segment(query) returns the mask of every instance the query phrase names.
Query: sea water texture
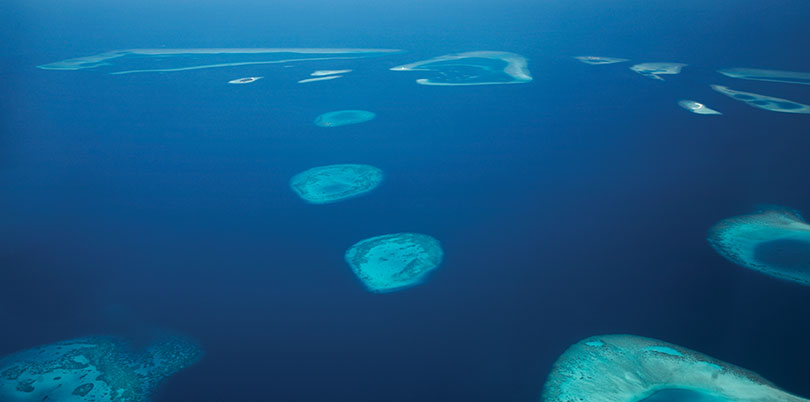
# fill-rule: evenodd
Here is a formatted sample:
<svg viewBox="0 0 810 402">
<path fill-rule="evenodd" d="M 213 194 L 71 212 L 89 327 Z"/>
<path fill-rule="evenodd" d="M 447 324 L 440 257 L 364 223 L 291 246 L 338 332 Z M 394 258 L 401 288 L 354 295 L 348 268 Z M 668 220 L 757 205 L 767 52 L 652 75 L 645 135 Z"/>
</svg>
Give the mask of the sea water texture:
<svg viewBox="0 0 810 402">
<path fill-rule="evenodd" d="M 316 401 L 609 401 L 658 402 L 804 401 L 810 394 L 810 332 L 806 225 L 800 213 L 810 211 L 808 49 L 810 3 L 792 0 L 775 5 L 761 0 L 724 4 L 702 1 L 538 1 L 318 2 L 88 2 L 33 0 L 0 3 L 4 53 L 0 66 L 0 188 L 0 401 L 129 402 Z M 157 327 L 184 334 L 155 340 L 142 336 Z"/>
</svg>

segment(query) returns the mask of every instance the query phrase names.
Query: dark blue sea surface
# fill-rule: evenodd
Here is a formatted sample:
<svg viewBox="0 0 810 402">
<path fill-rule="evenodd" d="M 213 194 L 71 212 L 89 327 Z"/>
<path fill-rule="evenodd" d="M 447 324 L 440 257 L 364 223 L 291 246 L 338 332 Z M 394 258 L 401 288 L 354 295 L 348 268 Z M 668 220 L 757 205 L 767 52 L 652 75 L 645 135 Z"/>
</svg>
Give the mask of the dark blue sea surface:
<svg viewBox="0 0 810 402">
<path fill-rule="evenodd" d="M 153 397 L 155 402 L 325 401 L 537 401 L 553 362 L 569 345 L 595 334 L 628 333 L 666 340 L 756 372 L 789 392 L 810 398 L 810 288 L 739 267 L 719 256 L 706 241 L 707 230 L 722 218 L 749 213 L 764 204 L 784 205 L 810 216 L 810 115 L 769 112 L 711 91 L 710 83 L 810 104 L 810 86 L 732 79 L 715 71 L 735 66 L 810 72 L 810 3 L 803 0 L 765 1 L 506 0 L 382 2 L 368 0 L 190 1 L 10 0 L 0 4 L 0 238 L 0 356 L 44 344 L 91 335 L 116 335 L 143 344 L 153 331 L 172 331 L 195 339 L 206 353 L 200 362 L 169 378 Z M 94 70 L 46 71 L 35 66 L 119 48 L 393 48 L 404 52 L 361 59 L 239 66 L 178 72 L 113 75 Z M 364 238 L 398 232 L 426 233 L 442 241 L 443 264 L 421 285 L 390 294 L 368 293 L 343 259 L 347 248 Z M 435 73 L 389 71 L 393 67 L 451 53 L 481 50 L 509 51 L 526 57 L 534 81 L 522 84 L 444 87 L 415 84 Z M 311 167 L 341 163 L 370 164 L 385 171 L 385 181 L 371 193 L 333 204 L 307 205 L 288 187 L 290 177 Z M 321 113 L 346 109 L 371 110 L 377 118 L 361 124 L 322 129 L 312 122 Z M 630 71 L 631 64 L 658 61 L 688 63 L 681 73 L 653 80 Z M 341 79 L 299 85 L 297 81 L 320 69 L 354 69 Z M 700 116 L 677 106 L 680 99 L 695 99 L 723 112 L 723 116 Z M 629 62 L 591 67 L 572 58 L 589 55 L 629 58 Z M 262 75 L 263 79 L 247 85 L 227 85 L 230 79 Z"/>
</svg>

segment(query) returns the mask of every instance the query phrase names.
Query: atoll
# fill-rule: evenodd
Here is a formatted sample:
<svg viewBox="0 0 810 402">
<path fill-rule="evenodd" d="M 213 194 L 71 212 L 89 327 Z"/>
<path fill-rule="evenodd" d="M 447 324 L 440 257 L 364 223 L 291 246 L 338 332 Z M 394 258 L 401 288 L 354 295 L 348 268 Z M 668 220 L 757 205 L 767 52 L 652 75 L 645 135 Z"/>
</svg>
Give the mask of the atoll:
<svg viewBox="0 0 810 402">
<path fill-rule="evenodd" d="M 727 69 L 718 70 L 719 73 L 732 78 L 763 81 L 777 82 L 799 84 L 810 85 L 810 73 L 789 71 L 773 70 L 749 68 L 731 68 Z"/>
<path fill-rule="evenodd" d="M 201 358 L 202 352 L 197 344 L 185 338 L 177 336 L 164 336 L 143 351 L 134 352 L 125 341 L 117 338 L 97 336 L 77 339 L 50 344 L 19 352 L 0 359 L 0 400 L 19 402 L 147 402 L 154 389 L 168 377 L 180 370 L 193 364 Z"/>
<path fill-rule="evenodd" d="M 307 202 L 314 204 L 323 204 L 336 202 L 361 195 L 375 189 L 382 181 L 384 176 L 382 170 L 373 166 L 360 164 L 338 164 L 316 167 L 312 168 L 297 174 L 290 179 L 290 186 L 294 192 Z"/>
<path fill-rule="evenodd" d="M 687 110 L 691 112 L 696 114 L 709 115 L 721 115 L 722 113 L 710 108 L 699 102 L 691 100 L 682 100 L 678 102 L 678 105 Z"/>
<path fill-rule="evenodd" d="M 619 63 L 628 61 L 628 59 L 611 57 L 589 56 L 576 56 L 575 59 L 587 64 L 594 65 L 598 65 Z"/>
<path fill-rule="evenodd" d="M 810 106 L 784 99 L 747 92 L 737 91 L 724 86 L 716 85 L 711 85 L 711 88 L 734 99 L 744 102 L 751 106 L 770 111 L 787 113 L 810 114 Z"/>
<path fill-rule="evenodd" d="M 326 128 L 335 127 L 361 123 L 369 121 L 376 117 L 375 113 L 363 110 L 339 110 L 322 114 L 317 117 L 314 122 L 317 126 Z"/>
<path fill-rule="evenodd" d="M 775 277 L 810 286 L 810 225 L 795 211 L 781 207 L 770 207 L 754 214 L 739 216 L 722 220 L 711 228 L 708 235 L 708 241 L 717 252 L 733 263 Z"/>
<path fill-rule="evenodd" d="M 428 235 L 415 233 L 397 233 L 374 237 L 360 241 L 349 248 L 345 254 L 345 259 L 355 274 L 371 293 L 387 293 L 405 289 L 422 283 L 428 274 L 441 264 L 443 257 L 443 251 L 438 240 Z"/>
<path fill-rule="evenodd" d="M 682 68 L 688 64 L 667 62 L 656 62 L 654 63 L 642 63 L 631 66 L 630 69 L 646 77 L 658 80 L 664 80 L 660 75 L 668 75 L 679 74 Z"/>
<path fill-rule="evenodd" d="M 809 402 L 779 389 L 755 373 L 686 348 L 658 340 L 632 335 L 603 335 L 585 339 L 568 348 L 557 360 L 544 386 L 542 397 L 542 402 L 755 402 Z"/>
<path fill-rule="evenodd" d="M 453 86 L 502 84 L 518 84 L 532 81 L 526 58 L 514 53 L 498 51 L 473 51 L 446 55 L 426 60 L 391 68 L 392 71 L 433 71 L 437 73 L 435 77 L 427 79 L 417 79 L 417 83 L 424 85 Z"/>
</svg>

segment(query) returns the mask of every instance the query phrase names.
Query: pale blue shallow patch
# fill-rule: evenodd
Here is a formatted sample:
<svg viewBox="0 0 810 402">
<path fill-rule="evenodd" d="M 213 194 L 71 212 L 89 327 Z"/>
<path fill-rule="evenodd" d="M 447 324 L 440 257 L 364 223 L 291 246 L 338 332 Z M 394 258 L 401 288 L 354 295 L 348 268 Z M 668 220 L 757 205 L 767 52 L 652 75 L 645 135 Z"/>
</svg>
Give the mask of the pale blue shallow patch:
<svg viewBox="0 0 810 402">
<path fill-rule="evenodd" d="M 317 126 L 326 128 L 357 124 L 369 121 L 376 117 L 375 113 L 363 110 L 339 110 L 325 113 L 318 116 L 314 122 Z"/>
<path fill-rule="evenodd" d="M 295 175 L 290 180 L 290 186 L 294 192 L 307 202 L 314 204 L 327 204 L 355 197 L 366 193 L 374 189 L 382 182 L 384 175 L 382 170 L 371 165 L 357 164 L 338 164 L 311 168 Z"/>
<path fill-rule="evenodd" d="M 440 266 L 443 258 L 443 251 L 438 240 L 428 235 L 416 233 L 395 233 L 365 239 L 351 246 L 345 253 L 345 259 L 355 274 L 371 293 L 386 293 L 402 290 L 422 283 L 428 274 Z"/>
</svg>

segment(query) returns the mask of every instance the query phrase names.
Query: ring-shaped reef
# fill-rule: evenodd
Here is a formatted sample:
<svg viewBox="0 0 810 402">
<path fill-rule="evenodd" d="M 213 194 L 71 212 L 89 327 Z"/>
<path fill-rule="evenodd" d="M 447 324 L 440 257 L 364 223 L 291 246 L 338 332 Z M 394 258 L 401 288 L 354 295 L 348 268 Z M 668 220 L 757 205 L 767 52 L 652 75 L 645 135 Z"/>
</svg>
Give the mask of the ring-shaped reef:
<svg viewBox="0 0 810 402">
<path fill-rule="evenodd" d="M 317 204 L 327 204 L 351 198 L 370 192 L 382 182 L 384 175 L 382 170 L 373 166 L 361 164 L 337 164 L 311 168 L 295 175 L 290 180 L 290 186 L 296 194 L 308 203 Z"/>
<path fill-rule="evenodd" d="M 782 391 L 755 373 L 680 346 L 657 340 L 633 335 L 603 335 L 585 339 L 568 348 L 557 360 L 544 386 L 542 397 L 542 402 L 765 402 L 807 402 L 808 400 Z"/>
<path fill-rule="evenodd" d="M 678 105 L 687 110 L 691 112 L 696 114 L 707 115 L 721 115 L 722 113 L 710 108 L 699 102 L 691 100 L 682 100 L 678 102 Z"/>
<path fill-rule="evenodd" d="M 787 208 L 773 206 L 753 214 L 734 217 L 722 220 L 709 230 L 708 241 L 717 252 L 728 260 L 738 265 L 778 278 L 810 286 L 810 226 L 797 212 Z"/>
<path fill-rule="evenodd" d="M 810 73 L 789 71 L 747 68 L 731 68 L 718 70 L 719 73 L 732 78 L 752 80 L 788 83 L 810 85 Z"/>
<path fill-rule="evenodd" d="M 643 76 L 654 79 L 663 81 L 664 79 L 660 75 L 668 75 L 679 74 L 684 66 L 688 65 L 683 63 L 663 62 L 653 62 L 651 63 L 642 63 L 631 66 L 630 69 L 635 72 Z"/>
<path fill-rule="evenodd" d="M 518 54 L 500 51 L 473 51 L 446 55 L 391 68 L 392 71 L 432 71 L 437 73 L 434 77 L 417 79 L 417 83 L 423 85 L 450 86 L 509 84 L 520 84 L 532 81 L 526 58 Z"/>
<path fill-rule="evenodd" d="M 135 49 L 115 50 L 89 56 L 73 58 L 37 66 L 41 69 L 52 70 L 75 70 L 109 68 L 119 69 L 109 73 L 114 75 L 138 73 L 161 72 L 171 72 L 250 65 L 289 63 L 302 61 L 355 59 L 378 56 L 401 52 L 395 49 L 328 48 L 190 48 L 186 49 Z"/>
<path fill-rule="evenodd" d="M 428 235 L 415 233 L 397 233 L 373 237 L 360 241 L 349 248 L 345 254 L 345 260 L 355 274 L 371 293 L 388 293 L 405 289 L 423 283 L 428 274 L 440 266 L 443 258 L 443 251 L 438 240 Z"/>
<path fill-rule="evenodd" d="M 202 351 L 196 343 L 183 337 L 171 335 L 162 337 L 144 350 L 134 352 L 128 343 L 118 338 L 101 336 L 81 338 L 46 345 L 15 353 L 0 359 L 0 401 L 29 402 L 145 402 L 150 401 L 150 395 L 163 381 L 176 372 L 197 362 L 202 357 Z"/>
<path fill-rule="evenodd" d="M 371 120 L 375 118 L 376 114 L 372 112 L 363 110 L 339 110 L 325 113 L 316 117 L 314 124 L 320 127 L 328 128 L 363 123 Z M 320 80 L 331 78 L 332 77 L 324 77 L 320 78 L 309 79 L 309 81 Z"/>
<path fill-rule="evenodd" d="M 810 114 L 810 106 L 780 98 L 753 93 L 733 90 L 721 85 L 711 85 L 711 88 L 718 92 L 728 96 L 736 100 L 741 101 L 753 107 L 776 112 L 804 114 Z"/>
<path fill-rule="evenodd" d="M 595 65 L 612 64 L 624 62 L 628 61 L 628 59 L 612 57 L 590 56 L 576 56 L 575 59 L 583 63 L 591 65 Z"/>
</svg>

